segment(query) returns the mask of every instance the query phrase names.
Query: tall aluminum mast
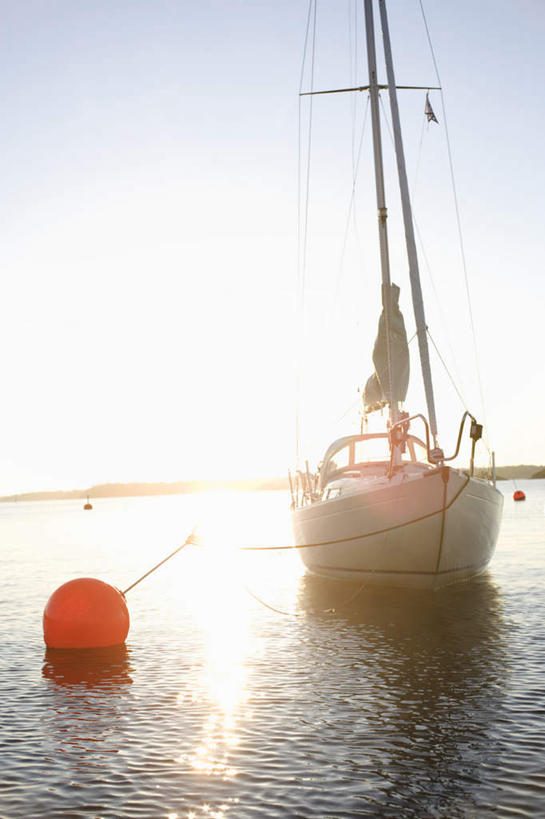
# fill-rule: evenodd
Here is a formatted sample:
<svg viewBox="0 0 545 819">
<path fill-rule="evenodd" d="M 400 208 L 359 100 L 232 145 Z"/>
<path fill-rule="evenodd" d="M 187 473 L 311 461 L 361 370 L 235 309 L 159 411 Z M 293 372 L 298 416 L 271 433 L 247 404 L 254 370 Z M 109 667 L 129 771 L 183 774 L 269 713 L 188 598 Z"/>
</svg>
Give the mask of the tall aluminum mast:
<svg viewBox="0 0 545 819">
<path fill-rule="evenodd" d="M 398 410 L 397 401 L 393 400 L 394 374 L 394 368 L 391 332 L 391 286 L 387 228 L 387 211 L 385 199 L 379 104 L 379 92 L 377 79 L 376 56 L 372 0 L 365 0 L 365 14 L 370 101 L 372 125 L 375 174 L 382 281 L 382 302 L 386 325 L 388 366 L 389 378 L 388 393 L 391 423 L 396 423 L 398 419 Z"/>
<path fill-rule="evenodd" d="M 414 232 L 403 146 L 389 32 L 385 0 L 378 0 L 381 20 L 384 50 L 397 164 L 409 268 L 413 306 L 417 331 L 421 364 L 430 426 L 435 448 L 437 448 L 437 424 L 427 337 L 427 327 L 425 317 Z"/>
</svg>

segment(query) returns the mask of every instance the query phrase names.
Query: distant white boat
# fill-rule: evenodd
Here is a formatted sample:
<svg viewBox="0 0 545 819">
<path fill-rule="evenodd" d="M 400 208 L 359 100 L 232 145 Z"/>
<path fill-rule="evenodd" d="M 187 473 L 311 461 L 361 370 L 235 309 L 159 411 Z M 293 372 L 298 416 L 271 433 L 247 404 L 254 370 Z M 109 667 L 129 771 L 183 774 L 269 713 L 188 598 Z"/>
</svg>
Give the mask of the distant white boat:
<svg viewBox="0 0 545 819">
<path fill-rule="evenodd" d="M 388 407 L 387 428 L 380 434 L 348 435 L 330 445 L 316 474 L 299 469 L 292 484 L 292 520 L 295 540 L 306 567 L 316 575 L 371 584 L 433 589 L 467 579 L 485 570 L 494 552 L 500 525 L 504 497 L 495 487 L 495 475 L 490 482 L 474 477 L 474 449 L 483 429 L 468 411 L 462 417 L 456 452 L 448 458 L 439 446 L 427 334 L 403 149 L 385 1 L 379 0 L 386 68 L 413 303 L 428 415 L 403 413 L 400 405 L 406 397 L 409 380 L 409 354 L 403 317 L 398 306 L 399 288 L 390 280 L 376 58 L 372 0 L 365 0 L 365 12 L 369 85 L 355 90 L 369 92 L 371 109 L 382 280 L 382 311 L 373 356 L 375 371 L 365 386 L 363 397 L 365 413 Z M 446 465 L 457 457 L 464 427 L 468 426 L 471 440 L 471 457 L 468 473 Z M 423 430 L 422 439 L 413 434 L 412 426 L 418 422 Z M 378 458 L 370 451 L 382 443 L 385 452 Z M 425 115 L 434 117 L 427 97 Z"/>
</svg>

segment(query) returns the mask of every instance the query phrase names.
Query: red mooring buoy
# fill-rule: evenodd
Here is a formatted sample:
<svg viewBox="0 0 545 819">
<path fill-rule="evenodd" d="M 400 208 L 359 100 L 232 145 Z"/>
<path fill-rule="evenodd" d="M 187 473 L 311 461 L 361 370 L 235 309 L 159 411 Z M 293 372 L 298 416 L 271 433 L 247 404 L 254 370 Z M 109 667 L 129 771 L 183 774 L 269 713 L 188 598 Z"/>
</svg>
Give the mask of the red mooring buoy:
<svg viewBox="0 0 545 819">
<path fill-rule="evenodd" d="M 513 499 L 516 501 L 522 501 L 526 499 L 525 493 L 521 490 L 516 490 L 513 495 Z"/>
<path fill-rule="evenodd" d="M 100 580 L 92 578 L 79 578 L 67 582 L 61 586 L 51 595 L 44 609 L 43 620 L 44 641 L 49 648 L 97 648 L 123 644 L 128 634 L 130 623 L 129 614 L 124 595 L 120 590 Z"/>
</svg>

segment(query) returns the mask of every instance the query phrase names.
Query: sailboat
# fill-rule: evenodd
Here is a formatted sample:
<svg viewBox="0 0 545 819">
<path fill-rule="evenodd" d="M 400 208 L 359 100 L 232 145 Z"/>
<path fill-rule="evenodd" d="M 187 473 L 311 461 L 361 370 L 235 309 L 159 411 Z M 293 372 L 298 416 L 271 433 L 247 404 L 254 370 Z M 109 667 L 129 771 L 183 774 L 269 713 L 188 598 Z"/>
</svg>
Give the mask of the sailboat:
<svg viewBox="0 0 545 819">
<path fill-rule="evenodd" d="M 484 571 L 495 552 L 504 498 L 495 485 L 495 475 L 488 481 L 474 475 L 474 450 L 483 428 L 467 410 L 462 417 L 455 452 L 447 457 L 439 443 L 427 333 L 401 131 L 385 0 L 378 0 L 388 85 L 378 85 L 372 0 L 365 0 L 365 17 L 369 86 L 350 90 L 367 91 L 370 99 L 380 252 L 382 308 L 377 339 L 373 351 L 374 372 L 362 391 L 365 414 L 387 408 L 388 419 L 383 432 L 351 434 L 334 441 L 327 449 L 316 473 L 299 468 L 290 483 L 292 491 L 292 519 L 295 541 L 307 570 L 326 577 L 377 585 L 435 589 L 467 579 Z M 379 104 L 379 90 L 388 88 L 412 298 L 427 411 L 410 414 L 401 410 L 409 384 L 409 355 L 404 320 L 399 307 L 399 289 L 390 276 Z M 464 430 L 469 431 L 471 450 L 469 469 L 463 471 L 448 464 L 458 456 Z M 384 445 L 383 455 L 377 459 L 368 452 L 378 444 Z"/>
</svg>

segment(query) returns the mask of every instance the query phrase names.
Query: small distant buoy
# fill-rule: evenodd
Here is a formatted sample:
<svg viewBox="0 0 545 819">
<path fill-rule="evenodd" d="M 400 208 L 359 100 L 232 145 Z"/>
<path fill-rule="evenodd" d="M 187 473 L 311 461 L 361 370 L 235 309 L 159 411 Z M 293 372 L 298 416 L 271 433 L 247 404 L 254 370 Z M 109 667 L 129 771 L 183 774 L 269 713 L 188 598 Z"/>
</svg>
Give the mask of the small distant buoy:
<svg viewBox="0 0 545 819">
<path fill-rule="evenodd" d="M 521 490 L 516 490 L 513 495 L 513 499 L 516 501 L 524 501 L 526 498 L 525 493 Z"/>
<path fill-rule="evenodd" d="M 61 586 L 51 595 L 44 609 L 43 620 L 44 641 L 49 648 L 97 648 L 118 645 L 124 643 L 128 633 L 130 624 L 129 614 L 124 595 L 120 590 L 100 580 L 92 578 L 79 578 L 67 582 Z"/>
<path fill-rule="evenodd" d="M 87 501 L 84 505 L 83 509 L 86 510 L 92 510 L 93 508 L 92 504 L 89 501 L 89 497 L 87 497 Z"/>
</svg>

